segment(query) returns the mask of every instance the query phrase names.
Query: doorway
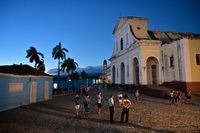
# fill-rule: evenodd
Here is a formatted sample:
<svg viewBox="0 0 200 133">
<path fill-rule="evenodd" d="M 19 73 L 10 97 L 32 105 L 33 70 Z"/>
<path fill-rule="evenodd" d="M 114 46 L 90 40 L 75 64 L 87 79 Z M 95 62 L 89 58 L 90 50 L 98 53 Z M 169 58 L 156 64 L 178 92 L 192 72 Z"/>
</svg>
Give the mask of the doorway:
<svg viewBox="0 0 200 133">
<path fill-rule="evenodd" d="M 112 69 L 112 83 L 115 84 L 116 83 L 115 78 L 115 74 L 116 76 L 115 71 L 115 66 L 113 66 Z"/>
<path fill-rule="evenodd" d="M 37 83 L 36 82 L 32 82 L 31 84 L 30 93 L 30 103 L 35 103 L 37 98 Z"/>
<path fill-rule="evenodd" d="M 121 68 L 120 66 L 121 70 L 121 84 L 125 84 L 125 66 L 123 62 L 121 64 Z"/>
<path fill-rule="evenodd" d="M 44 100 L 48 100 L 49 98 L 49 82 L 47 81 L 45 82 L 44 95 Z"/>
<path fill-rule="evenodd" d="M 157 59 L 153 57 L 149 57 L 147 60 L 147 76 L 148 84 L 151 85 L 157 85 L 158 83 L 159 74 L 158 73 L 158 63 Z"/>
<path fill-rule="evenodd" d="M 137 58 L 134 58 L 133 61 L 133 82 L 136 84 L 134 85 L 139 85 L 139 63 Z"/>
</svg>

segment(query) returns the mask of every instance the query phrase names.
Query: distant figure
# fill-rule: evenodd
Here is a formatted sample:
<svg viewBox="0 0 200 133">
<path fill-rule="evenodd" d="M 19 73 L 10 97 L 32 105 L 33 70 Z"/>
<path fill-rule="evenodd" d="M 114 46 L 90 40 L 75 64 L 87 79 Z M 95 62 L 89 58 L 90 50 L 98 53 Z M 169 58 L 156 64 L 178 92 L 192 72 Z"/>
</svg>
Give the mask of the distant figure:
<svg viewBox="0 0 200 133">
<path fill-rule="evenodd" d="M 123 108 L 121 116 L 121 122 L 123 122 L 124 116 L 126 113 L 126 121 L 124 122 L 128 123 L 129 115 L 129 109 L 131 105 L 131 101 L 129 100 L 127 95 L 124 95 L 124 99 L 122 104 L 123 106 Z"/>
<path fill-rule="evenodd" d="M 107 89 L 107 84 L 105 84 L 104 89 Z"/>
<path fill-rule="evenodd" d="M 181 101 L 181 97 L 182 99 L 181 94 L 179 91 L 177 94 L 177 105 L 180 105 Z"/>
<path fill-rule="evenodd" d="M 85 111 L 84 109 L 85 115 L 85 116 L 87 119 L 90 112 L 90 106 L 91 100 L 90 102 L 89 95 L 87 93 L 83 102 L 84 106 Z"/>
<path fill-rule="evenodd" d="M 175 91 L 171 90 L 170 95 L 170 104 L 173 105 L 174 103 L 174 92 Z"/>
<path fill-rule="evenodd" d="M 110 95 L 110 97 L 108 101 L 110 113 L 110 122 L 114 122 L 113 118 L 114 114 L 114 96 L 112 95 Z"/>
<path fill-rule="evenodd" d="M 76 95 L 75 98 L 75 111 L 77 117 L 79 115 L 80 103 L 80 99 L 78 95 Z"/>
<path fill-rule="evenodd" d="M 175 96 L 175 103 L 178 104 L 178 93 L 180 92 L 176 91 Z"/>
<path fill-rule="evenodd" d="M 97 99 L 98 111 L 97 113 L 100 114 L 101 112 L 101 104 L 103 97 L 101 96 L 101 92 L 98 92 Z"/>
<path fill-rule="evenodd" d="M 185 95 L 185 96 L 187 99 L 185 103 L 186 103 L 190 102 L 191 104 L 191 99 L 192 95 L 190 90 L 188 90 Z"/>
<path fill-rule="evenodd" d="M 139 90 L 136 90 L 135 95 L 135 99 L 136 97 L 135 102 L 138 103 L 139 101 L 139 97 L 140 93 L 139 95 Z"/>
<path fill-rule="evenodd" d="M 119 92 L 118 94 L 118 98 L 119 108 L 121 108 L 122 102 L 122 96 L 123 98 L 122 92 Z"/>
</svg>

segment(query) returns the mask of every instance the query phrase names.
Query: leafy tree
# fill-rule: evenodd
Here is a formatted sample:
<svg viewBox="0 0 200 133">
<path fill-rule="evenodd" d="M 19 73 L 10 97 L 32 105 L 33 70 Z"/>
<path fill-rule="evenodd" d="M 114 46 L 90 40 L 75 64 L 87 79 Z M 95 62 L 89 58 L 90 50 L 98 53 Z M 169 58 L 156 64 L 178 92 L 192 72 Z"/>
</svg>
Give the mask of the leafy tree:
<svg viewBox="0 0 200 133">
<path fill-rule="evenodd" d="M 74 73 L 73 74 L 74 80 L 79 80 L 80 75 L 78 74 L 80 73 L 76 72 Z"/>
<path fill-rule="evenodd" d="M 88 77 L 87 73 L 83 70 L 81 73 L 81 75 L 82 79 L 86 79 Z"/>
<path fill-rule="evenodd" d="M 40 69 L 37 68 L 38 63 L 40 67 L 42 62 L 43 66 L 43 69 L 41 70 L 43 70 L 45 70 L 44 61 L 43 62 L 44 55 L 40 52 L 37 51 L 36 48 L 35 48 L 31 46 L 29 50 L 28 48 L 27 52 L 26 50 L 27 54 L 26 58 L 29 58 L 30 63 L 35 62 L 35 68 L 38 70 L 40 70 L 42 69 Z M 40 61 L 40 57 L 41 55 L 42 59 Z"/>
<path fill-rule="evenodd" d="M 59 85 L 60 71 L 60 60 L 62 60 L 66 58 L 66 56 L 65 52 L 69 52 L 68 51 L 66 48 L 62 48 L 61 46 L 61 42 L 59 42 L 59 44 L 54 47 L 52 52 L 52 56 L 55 60 L 58 59 L 58 88 L 59 90 Z"/>
</svg>

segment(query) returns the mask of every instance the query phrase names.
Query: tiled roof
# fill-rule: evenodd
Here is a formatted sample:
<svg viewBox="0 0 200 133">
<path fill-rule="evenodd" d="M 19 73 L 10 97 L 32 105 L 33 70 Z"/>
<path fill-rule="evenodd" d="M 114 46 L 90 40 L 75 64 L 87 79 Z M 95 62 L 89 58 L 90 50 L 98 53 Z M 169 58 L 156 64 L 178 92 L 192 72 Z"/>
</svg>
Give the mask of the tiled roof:
<svg viewBox="0 0 200 133">
<path fill-rule="evenodd" d="M 3 66 L 0 66 L 0 73 L 10 74 L 19 75 L 27 75 L 42 76 L 47 76 L 52 77 L 52 76 L 38 70 L 37 70 L 34 68 L 28 65 L 7 65 Z"/>
<path fill-rule="evenodd" d="M 163 42 L 161 43 L 164 44 L 170 43 L 176 40 L 183 39 L 181 38 L 196 39 L 200 39 L 200 34 L 186 33 L 175 32 L 171 31 L 172 32 L 167 31 L 157 30 L 149 30 L 148 32 L 152 40 L 157 40 L 157 39 Z"/>
</svg>

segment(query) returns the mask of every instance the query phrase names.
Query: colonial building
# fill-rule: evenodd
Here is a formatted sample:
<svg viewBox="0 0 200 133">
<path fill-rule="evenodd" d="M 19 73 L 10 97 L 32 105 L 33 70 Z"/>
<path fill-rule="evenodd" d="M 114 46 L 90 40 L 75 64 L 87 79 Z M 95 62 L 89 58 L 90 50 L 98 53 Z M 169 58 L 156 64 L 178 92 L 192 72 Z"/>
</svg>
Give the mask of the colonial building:
<svg viewBox="0 0 200 133">
<path fill-rule="evenodd" d="M 28 65 L 8 65 L 6 66 L 0 66 L 0 112 L 6 110 L 14 108 L 20 106 L 41 101 L 52 99 L 52 94 L 53 76 L 47 74 L 37 70 Z"/>
<path fill-rule="evenodd" d="M 178 87 L 183 90 L 189 89 L 193 91 L 200 91 L 200 34 L 185 33 L 173 32 L 168 32 L 160 30 L 148 30 L 148 18 L 130 17 L 122 17 L 118 19 L 113 31 L 115 43 L 112 55 L 109 60 L 111 63 L 111 83 L 116 84 L 132 85 L 136 86 L 145 85 L 164 85 L 172 87 Z"/>
<path fill-rule="evenodd" d="M 108 65 L 106 60 L 104 60 L 103 63 L 103 75 L 102 75 L 99 77 L 103 80 L 102 83 L 111 83 L 111 72 L 110 65 Z"/>
</svg>

